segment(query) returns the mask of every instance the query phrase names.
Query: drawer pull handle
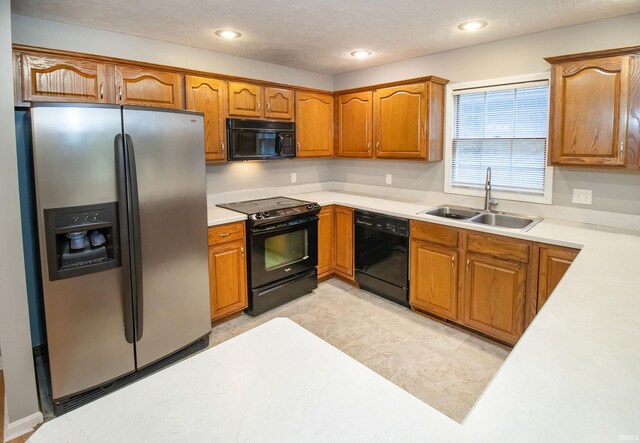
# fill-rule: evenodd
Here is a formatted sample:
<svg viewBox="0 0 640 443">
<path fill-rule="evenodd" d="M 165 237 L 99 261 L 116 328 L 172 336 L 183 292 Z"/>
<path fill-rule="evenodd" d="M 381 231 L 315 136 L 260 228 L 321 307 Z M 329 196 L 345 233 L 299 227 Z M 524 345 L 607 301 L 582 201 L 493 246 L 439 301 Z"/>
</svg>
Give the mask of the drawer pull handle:
<svg viewBox="0 0 640 443">
<path fill-rule="evenodd" d="M 455 264 L 455 256 L 452 256 L 451 259 L 451 265 L 452 269 L 454 268 Z"/>
<path fill-rule="evenodd" d="M 467 259 L 466 264 L 467 273 L 469 271 L 470 263 L 470 259 Z"/>
<path fill-rule="evenodd" d="M 244 247 L 241 247 L 241 253 L 243 259 L 245 256 L 245 252 Z"/>
<path fill-rule="evenodd" d="M 222 237 L 226 237 L 230 235 L 230 232 L 222 232 L 224 233 L 220 233 L 219 236 Z"/>
<path fill-rule="evenodd" d="M 102 100 L 104 97 L 104 87 L 101 83 L 100 88 L 100 99 Z"/>
</svg>

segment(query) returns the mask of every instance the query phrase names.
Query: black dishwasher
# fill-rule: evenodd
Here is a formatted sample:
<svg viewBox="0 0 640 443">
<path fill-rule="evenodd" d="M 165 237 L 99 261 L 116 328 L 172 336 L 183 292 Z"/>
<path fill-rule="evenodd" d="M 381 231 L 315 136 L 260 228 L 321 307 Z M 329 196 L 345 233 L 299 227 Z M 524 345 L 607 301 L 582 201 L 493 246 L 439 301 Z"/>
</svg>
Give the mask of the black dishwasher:
<svg viewBox="0 0 640 443">
<path fill-rule="evenodd" d="M 409 307 L 408 296 L 408 256 L 409 234 L 409 220 L 358 210 L 355 214 L 355 275 L 358 285 L 363 289 L 405 306 Z"/>
</svg>

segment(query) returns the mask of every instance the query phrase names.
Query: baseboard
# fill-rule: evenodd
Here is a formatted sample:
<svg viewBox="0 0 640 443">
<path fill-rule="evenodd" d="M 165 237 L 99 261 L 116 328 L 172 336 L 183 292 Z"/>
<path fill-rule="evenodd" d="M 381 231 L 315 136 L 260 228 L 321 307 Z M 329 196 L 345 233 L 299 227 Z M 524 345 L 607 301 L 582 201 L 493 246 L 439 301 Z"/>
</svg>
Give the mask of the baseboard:
<svg viewBox="0 0 640 443">
<path fill-rule="evenodd" d="M 11 423 L 8 423 L 4 439 L 4 443 L 24 435 L 34 430 L 37 425 L 43 423 L 43 416 L 41 412 L 38 412 Z"/>
</svg>

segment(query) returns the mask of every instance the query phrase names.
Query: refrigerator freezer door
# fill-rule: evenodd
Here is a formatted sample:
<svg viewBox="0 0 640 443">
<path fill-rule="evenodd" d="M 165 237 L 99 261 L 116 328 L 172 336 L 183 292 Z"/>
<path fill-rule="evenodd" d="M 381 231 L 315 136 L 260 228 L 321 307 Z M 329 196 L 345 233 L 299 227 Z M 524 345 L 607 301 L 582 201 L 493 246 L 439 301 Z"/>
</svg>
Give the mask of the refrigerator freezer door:
<svg viewBox="0 0 640 443">
<path fill-rule="evenodd" d="M 62 106 L 34 106 L 32 110 L 34 157 L 40 249 L 46 324 L 53 398 L 59 399 L 109 381 L 135 370 L 134 346 L 126 341 L 124 331 L 124 319 L 123 287 L 121 267 L 80 276 L 50 281 L 47 262 L 47 242 L 45 237 L 44 210 L 112 202 L 117 202 L 114 144 L 115 136 L 121 133 L 121 111 L 118 107 Z"/>
<path fill-rule="evenodd" d="M 140 262 L 133 265 L 134 272 L 142 281 L 137 296 L 137 335 L 136 352 L 138 369 L 190 344 L 210 332 L 207 233 L 207 212 L 205 170 L 203 116 L 192 113 L 134 109 L 124 107 L 124 136 L 128 141 L 129 161 L 135 163 L 135 179 L 137 183 L 138 221 L 140 229 L 139 250 L 131 255 L 140 257 Z M 130 212 L 135 218 L 136 208 L 130 208 Z"/>
</svg>

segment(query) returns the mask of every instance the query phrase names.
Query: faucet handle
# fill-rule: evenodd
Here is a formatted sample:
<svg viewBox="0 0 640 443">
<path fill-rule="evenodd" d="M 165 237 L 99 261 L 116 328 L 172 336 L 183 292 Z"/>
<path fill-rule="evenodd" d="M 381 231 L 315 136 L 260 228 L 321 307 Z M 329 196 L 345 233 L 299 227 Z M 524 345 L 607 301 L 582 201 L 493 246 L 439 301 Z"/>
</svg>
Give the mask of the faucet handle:
<svg viewBox="0 0 640 443">
<path fill-rule="evenodd" d="M 497 206 L 498 204 L 498 200 L 496 199 L 490 199 L 489 201 L 489 205 L 490 207 Z"/>
</svg>

